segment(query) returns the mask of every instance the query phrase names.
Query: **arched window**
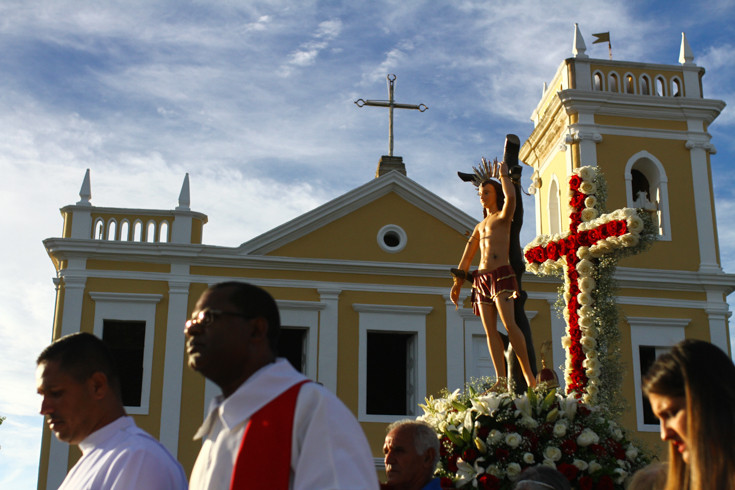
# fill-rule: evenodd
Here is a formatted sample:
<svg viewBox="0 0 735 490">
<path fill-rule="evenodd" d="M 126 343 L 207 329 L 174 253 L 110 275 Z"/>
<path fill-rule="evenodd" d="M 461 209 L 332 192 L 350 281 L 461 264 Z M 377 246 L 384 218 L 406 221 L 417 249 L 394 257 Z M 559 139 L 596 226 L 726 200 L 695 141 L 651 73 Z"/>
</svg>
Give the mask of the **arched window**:
<svg viewBox="0 0 735 490">
<path fill-rule="evenodd" d="M 679 79 L 675 77 L 675 78 L 672 79 L 671 84 L 671 93 L 673 97 L 679 97 L 683 96 L 681 89 L 681 83 Z"/>
<path fill-rule="evenodd" d="M 120 240 L 126 241 L 130 241 L 129 230 L 130 228 L 128 220 L 123 220 L 120 227 Z"/>
<path fill-rule="evenodd" d="M 666 84 L 664 78 L 660 76 L 659 75 L 656 79 L 656 91 L 655 95 L 664 96 L 666 95 Z"/>
<path fill-rule="evenodd" d="M 143 233 L 142 231 L 143 227 L 142 223 L 140 220 L 136 220 L 134 224 L 133 240 L 136 241 L 142 241 L 143 239 L 142 237 Z"/>
<path fill-rule="evenodd" d="M 95 222 L 95 224 L 93 230 L 93 239 L 101 240 L 104 239 L 104 221 L 100 218 L 98 218 Z"/>
<path fill-rule="evenodd" d="M 164 220 L 165 221 L 162 221 L 159 228 L 159 232 L 158 241 L 161 242 L 167 242 L 169 241 L 168 234 L 169 226 L 168 222 Z"/>
<path fill-rule="evenodd" d="M 619 92 L 619 82 L 618 75 L 614 72 L 609 74 L 608 79 L 608 90 L 611 92 Z"/>
<path fill-rule="evenodd" d="M 625 77 L 625 93 L 630 94 L 634 94 L 635 92 L 635 81 L 632 75 L 630 74 L 626 74 Z"/>
<path fill-rule="evenodd" d="M 549 234 L 557 234 L 561 233 L 560 210 L 560 205 L 559 186 L 555 174 L 552 178 L 549 188 L 548 205 L 549 229 Z"/>
<path fill-rule="evenodd" d="M 671 240 L 667 180 L 665 169 L 659 160 L 649 152 L 641 151 L 628 160 L 625 171 L 627 203 L 628 207 L 639 208 L 649 212 L 654 223 L 658 227 L 659 240 Z"/>
<path fill-rule="evenodd" d="M 593 78 L 593 90 L 600 91 L 604 90 L 603 83 L 603 77 L 601 73 L 599 72 L 595 72 Z"/>
<path fill-rule="evenodd" d="M 651 95 L 651 89 L 650 80 L 648 76 L 643 74 L 640 78 L 640 94 L 643 95 Z"/>
<path fill-rule="evenodd" d="M 111 219 L 108 221 L 107 236 L 107 240 L 115 240 L 116 238 L 117 223 L 115 219 Z"/>
<path fill-rule="evenodd" d="M 155 221 L 151 220 L 147 223 L 146 228 L 146 240 L 144 241 L 152 243 L 156 241 L 156 225 Z"/>
</svg>

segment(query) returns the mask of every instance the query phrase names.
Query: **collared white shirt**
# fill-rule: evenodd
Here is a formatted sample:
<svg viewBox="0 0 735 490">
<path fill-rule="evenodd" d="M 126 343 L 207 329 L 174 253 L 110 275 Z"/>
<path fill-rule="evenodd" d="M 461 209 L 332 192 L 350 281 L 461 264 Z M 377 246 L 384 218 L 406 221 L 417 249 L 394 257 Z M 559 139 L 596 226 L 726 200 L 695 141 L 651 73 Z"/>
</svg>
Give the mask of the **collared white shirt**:
<svg viewBox="0 0 735 490">
<path fill-rule="evenodd" d="M 378 489 L 377 475 L 370 449 L 361 427 L 347 407 L 333 394 L 317 383 L 306 383 L 301 387 L 295 407 L 289 485 L 291 490 L 339 490 Z M 254 413 L 295 384 L 307 378 L 294 369 L 286 359 L 279 358 L 276 362 L 265 366 L 252 375 L 231 395 L 225 399 L 220 395 L 211 402 L 207 417 L 193 438 L 203 438 L 203 444 L 191 474 L 190 488 L 194 490 L 225 489 L 229 488 L 234 465 L 247 422 Z M 274 458 L 290 457 L 279 452 Z"/>
<path fill-rule="evenodd" d="M 82 452 L 82 456 L 65 478 L 58 490 L 183 490 L 187 488 L 186 476 L 181 466 L 159 441 L 135 425 L 131 417 L 123 416 L 87 436 L 79 445 Z"/>
</svg>

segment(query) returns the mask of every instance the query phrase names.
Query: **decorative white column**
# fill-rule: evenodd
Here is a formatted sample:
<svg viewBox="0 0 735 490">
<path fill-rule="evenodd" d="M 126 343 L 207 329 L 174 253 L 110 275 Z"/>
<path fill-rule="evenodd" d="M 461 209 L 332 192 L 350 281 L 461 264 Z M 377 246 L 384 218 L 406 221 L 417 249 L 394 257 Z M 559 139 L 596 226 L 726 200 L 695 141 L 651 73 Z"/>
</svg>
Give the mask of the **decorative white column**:
<svg viewBox="0 0 735 490">
<path fill-rule="evenodd" d="M 702 122 L 689 120 L 688 125 L 690 132 L 699 131 L 699 137 L 693 138 L 686 142 L 686 148 L 690 150 L 690 154 L 692 174 L 692 182 L 694 194 L 694 204 L 700 255 L 700 272 L 711 273 L 719 273 L 723 271 L 717 261 L 714 227 L 714 218 L 712 210 L 712 196 L 710 190 L 709 168 L 707 158 L 707 151 L 714 152 L 714 148 L 709 142 L 709 138 L 703 132 Z"/>
<path fill-rule="evenodd" d="M 189 293 L 189 282 L 183 281 L 170 281 L 169 288 L 168 309 L 166 331 L 166 342 L 164 356 L 164 367 L 162 395 L 160 433 L 159 438 L 162 444 L 174 455 L 178 454 L 179 430 L 183 369 L 183 357 L 185 353 L 185 337 L 183 331 L 183 326 L 187 318 L 187 309 Z M 188 266 L 183 264 L 172 264 L 172 271 L 179 276 L 183 272 L 188 273 Z M 176 268 L 187 269 L 184 271 Z"/>
<path fill-rule="evenodd" d="M 64 285 L 64 300 L 62 321 L 59 337 L 80 331 L 82 306 L 86 280 L 85 276 L 71 274 L 67 272 L 60 278 Z M 55 490 L 60 486 L 67 473 L 68 467 L 69 445 L 60 441 L 52 434 L 50 440 L 49 457 L 46 489 Z M 79 263 L 75 263 L 73 268 L 78 268 Z M 84 265 L 82 260 L 82 269 Z"/>
<path fill-rule="evenodd" d="M 464 387 L 465 379 L 464 326 L 464 320 L 448 295 L 443 295 L 445 303 L 446 324 L 447 388 L 450 392 Z M 460 296 L 460 305 L 468 294 L 466 292 Z"/>
<path fill-rule="evenodd" d="M 317 380 L 333 393 L 337 394 L 338 349 L 338 318 L 339 296 L 342 290 L 335 288 L 319 288 L 318 292 L 320 296 L 320 301 L 326 306 L 320 311 L 319 326 L 318 379 Z"/>
</svg>

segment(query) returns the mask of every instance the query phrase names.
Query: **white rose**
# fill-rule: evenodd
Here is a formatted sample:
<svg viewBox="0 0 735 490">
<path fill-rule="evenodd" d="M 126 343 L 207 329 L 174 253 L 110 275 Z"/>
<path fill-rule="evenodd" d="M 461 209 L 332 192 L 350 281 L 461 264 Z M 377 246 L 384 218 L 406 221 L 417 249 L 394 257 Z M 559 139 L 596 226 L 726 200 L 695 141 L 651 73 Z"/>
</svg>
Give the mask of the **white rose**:
<svg viewBox="0 0 735 490">
<path fill-rule="evenodd" d="M 592 397 L 596 397 L 599 391 L 598 386 L 588 385 L 586 388 L 587 393 Z M 592 370 L 588 370 L 587 373 L 588 377 L 597 376 L 598 374 L 596 370 L 594 373 L 589 372 Z"/>
<path fill-rule="evenodd" d="M 553 433 L 555 437 L 562 437 L 566 434 L 567 430 L 567 423 L 564 421 L 560 421 L 555 424 L 553 429 Z"/>
<path fill-rule="evenodd" d="M 585 471 L 589 466 L 587 462 L 583 460 L 579 459 L 574 459 L 573 464 L 575 466 L 581 471 Z"/>
<path fill-rule="evenodd" d="M 495 444 L 499 442 L 503 439 L 503 433 L 495 429 L 494 429 L 492 430 L 491 430 L 488 436 L 487 440 L 493 444 Z"/>
<path fill-rule="evenodd" d="M 637 457 L 638 453 L 638 449 L 631 445 L 627 448 L 625 455 L 626 453 L 626 458 L 630 460 L 634 460 Z"/>
<path fill-rule="evenodd" d="M 500 480 L 503 476 L 503 473 L 499 466 L 495 464 L 490 464 L 487 469 L 487 473 L 491 474 L 499 478 Z"/>
<path fill-rule="evenodd" d="M 593 319 L 590 315 L 580 314 L 579 317 L 579 326 L 584 330 L 588 330 L 592 328 L 593 328 L 594 324 Z M 586 305 L 584 306 L 588 306 L 590 305 Z"/>
<path fill-rule="evenodd" d="M 577 257 L 581 259 L 586 259 L 590 257 L 589 250 L 589 248 L 587 247 L 582 246 L 577 249 Z"/>
<path fill-rule="evenodd" d="M 595 168 L 592 166 L 583 166 L 578 169 L 578 173 L 579 177 L 583 179 L 585 181 L 590 181 L 594 179 L 595 175 Z"/>
<path fill-rule="evenodd" d="M 571 337 L 567 336 L 563 336 L 565 337 L 562 337 L 562 347 L 565 349 L 569 349 L 569 348 L 571 345 Z"/>
<path fill-rule="evenodd" d="M 581 185 L 580 183 L 579 191 L 587 195 L 594 194 L 595 194 L 597 190 L 597 186 L 594 183 L 585 181 Z"/>
<path fill-rule="evenodd" d="M 584 277 L 582 278 L 589 277 L 593 273 L 594 269 L 594 264 L 588 259 L 585 258 L 580 260 L 576 265 L 576 269 L 580 276 Z"/>
<path fill-rule="evenodd" d="M 584 305 L 591 305 L 594 301 L 591 294 L 590 293 L 586 293 L 580 292 L 577 297 L 579 304 Z"/>
<path fill-rule="evenodd" d="M 508 478 L 512 481 L 515 481 L 518 477 L 521 471 L 521 467 L 519 463 L 511 462 L 506 468 L 506 474 Z"/>
<path fill-rule="evenodd" d="M 633 234 L 629 233 L 620 237 L 621 241 L 621 244 L 626 247 L 634 247 L 638 245 L 639 241 L 639 237 Z"/>
<path fill-rule="evenodd" d="M 523 462 L 528 465 L 530 465 L 534 463 L 535 462 L 535 458 L 533 454 L 529 452 L 527 452 L 523 454 Z"/>
<path fill-rule="evenodd" d="M 630 232 L 636 233 L 640 233 L 643 229 L 644 225 L 642 219 L 636 215 L 628 217 L 627 223 L 627 227 Z"/>
<path fill-rule="evenodd" d="M 577 444 L 581 446 L 586 447 L 592 444 L 595 444 L 599 442 L 599 436 L 595 432 L 588 428 L 585 428 L 580 434 L 577 438 Z"/>
<path fill-rule="evenodd" d="M 628 475 L 628 473 L 624 470 L 620 468 L 616 468 L 613 472 L 615 476 L 614 480 L 616 484 L 622 484 Z"/>
<path fill-rule="evenodd" d="M 583 317 L 592 318 L 594 315 L 594 309 L 590 306 L 581 306 L 578 311 L 580 316 Z"/>
<path fill-rule="evenodd" d="M 612 431 L 613 435 L 613 439 L 617 441 L 620 441 L 623 437 L 623 433 L 621 429 L 620 428 L 616 428 Z"/>
<path fill-rule="evenodd" d="M 545 466 L 547 466 L 553 469 L 556 469 L 556 465 L 554 461 L 548 459 L 544 459 L 544 460 L 541 464 Z"/>
<path fill-rule="evenodd" d="M 517 433 L 514 432 L 509 434 L 505 436 L 505 442 L 508 446 L 512 448 L 516 448 L 520 445 L 522 441 L 522 437 Z"/>
<path fill-rule="evenodd" d="M 588 357 L 588 358 L 583 361 L 583 366 L 588 369 L 599 369 L 600 365 L 600 363 L 598 359 L 593 359 Z"/>
<path fill-rule="evenodd" d="M 562 456 L 561 450 L 557 447 L 551 446 L 545 447 L 544 454 L 544 458 L 555 462 L 560 460 Z"/>
<path fill-rule="evenodd" d="M 597 204 L 597 200 L 595 196 L 589 196 L 585 199 L 584 203 L 587 208 L 593 208 Z"/>
<path fill-rule="evenodd" d="M 588 335 L 583 335 L 581 339 L 580 338 L 580 342 L 585 350 L 589 350 L 594 349 L 597 345 L 597 344 L 596 340 L 592 337 Z"/>
<path fill-rule="evenodd" d="M 581 217 L 582 221 L 587 222 L 588 222 L 596 218 L 597 218 L 598 214 L 597 210 L 594 208 L 589 208 L 589 207 L 584 209 L 581 213 Z"/>
<path fill-rule="evenodd" d="M 594 279 L 591 275 L 584 275 L 579 282 L 579 287 L 581 292 L 591 292 L 595 287 L 596 283 Z"/>
<path fill-rule="evenodd" d="M 602 467 L 600 464 L 593 460 L 593 461 L 590 462 L 588 467 L 589 469 L 589 473 L 591 474 L 596 472 L 600 470 Z"/>
</svg>

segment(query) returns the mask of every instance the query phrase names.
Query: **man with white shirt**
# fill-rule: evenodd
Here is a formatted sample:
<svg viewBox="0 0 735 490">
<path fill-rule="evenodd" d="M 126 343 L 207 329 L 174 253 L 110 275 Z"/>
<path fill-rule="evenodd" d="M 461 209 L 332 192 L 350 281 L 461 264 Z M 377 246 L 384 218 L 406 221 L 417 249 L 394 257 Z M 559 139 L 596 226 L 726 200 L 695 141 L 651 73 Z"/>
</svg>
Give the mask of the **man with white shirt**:
<svg viewBox="0 0 735 490">
<path fill-rule="evenodd" d="M 112 354 L 102 340 L 89 333 L 76 333 L 61 338 L 49 345 L 37 358 L 37 392 L 43 397 L 40 414 L 46 416 L 48 425 L 59 440 L 79 446 L 82 456 L 67 475 L 59 490 L 178 490 L 187 488 L 186 478 L 181 466 L 157 440 L 136 426 L 132 418 L 126 416 L 121 397 L 119 379 Z"/>
<path fill-rule="evenodd" d="M 219 283 L 206 290 L 199 299 L 191 318 L 186 324 L 188 365 L 221 387 L 222 394 L 213 400 L 203 424 L 194 437 L 204 441 L 191 475 L 190 489 L 223 489 L 264 488 L 271 490 L 319 489 L 323 490 L 378 489 L 377 475 L 368 443 L 360 426 L 352 414 L 336 396 L 318 384 L 310 381 L 292 367 L 286 359 L 276 357 L 280 318 L 274 299 L 261 288 L 241 282 Z"/>
</svg>

